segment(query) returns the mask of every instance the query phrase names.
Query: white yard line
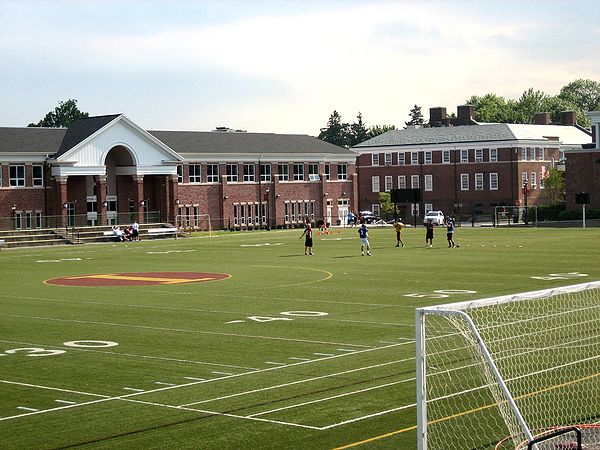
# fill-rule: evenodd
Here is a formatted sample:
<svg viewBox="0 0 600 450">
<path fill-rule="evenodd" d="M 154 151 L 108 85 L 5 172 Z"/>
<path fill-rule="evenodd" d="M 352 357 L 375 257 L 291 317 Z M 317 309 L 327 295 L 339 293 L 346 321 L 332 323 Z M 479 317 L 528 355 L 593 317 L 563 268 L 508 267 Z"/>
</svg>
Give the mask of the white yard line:
<svg viewBox="0 0 600 450">
<path fill-rule="evenodd" d="M 241 338 L 269 340 L 279 341 L 333 345 L 351 346 L 363 348 L 373 348 L 372 346 L 347 343 L 309 340 L 256 335 L 250 335 L 233 333 L 213 332 L 199 330 L 162 327 L 157 327 L 129 324 L 110 322 L 91 321 L 70 319 L 63 319 L 47 317 L 12 314 L 4 314 L 0 313 L 0 316 L 31 319 L 67 323 L 87 324 L 111 326 L 135 329 L 142 329 L 156 331 L 165 331 L 183 333 L 188 333 Z"/>
</svg>

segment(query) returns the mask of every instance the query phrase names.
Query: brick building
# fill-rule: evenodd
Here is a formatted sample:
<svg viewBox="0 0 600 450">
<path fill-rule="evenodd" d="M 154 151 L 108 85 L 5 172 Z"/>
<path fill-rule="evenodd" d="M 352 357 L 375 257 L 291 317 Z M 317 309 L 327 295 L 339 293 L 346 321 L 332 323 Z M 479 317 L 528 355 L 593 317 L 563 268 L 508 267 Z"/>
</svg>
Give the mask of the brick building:
<svg viewBox="0 0 600 450">
<path fill-rule="evenodd" d="M 353 149 L 358 152 L 357 165 L 359 192 L 359 208 L 379 212 L 379 192 L 395 189 L 420 189 L 421 203 L 399 205 L 402 218 L 421 217 L 427 210 L 440 210 L 460 216 L 493 211 L 494 206 L 509 205 L 535 205 L 544 204 L 544 179 L 546 171 L 564 159 L 565 151 L 580 148 L 591 141 L 590 133 L 576 125 L 574 112 L 563 113 L 560 125 L 550 123 L 550 116 L 546 113 L 536 114 L 536 124 L 504 124 L 478 123 L 473 120 L 474 111 L 472 106 L 459 106 L 458 117 L 448 118 L 445 108 L 432 108 L 428 127 L 410 127 L 400 130 L 392 130 L 357 145 Z"/>
<path fill-rule="evenodd" d="M 566 209 L 578 209 L 582 206 L 575 203 L 575 194 L 585 192 L 589 194 L 590 200 L 588 207 L 598 209 L 600 208 L 600 111 L 592 111 L 587 114 L 592 123 L 592 135 L 593 142 L 584 146 L 580 149 L 576 148 L 567 151 L 567 155 L 565 173 L 565 187 Z"/>
<path fill-rule="evenodd" d="M 141 222 L 156 220 L 193 227 L 209 215 L 213 227 L 241 229 L 301 224 L 306 218 L 334 223 L 344 220 L 349 209 L 356 209 L 357 189 L 354 152 L 305 135 L 286 135 L 262 133 L 162 131 L 146 131 L 125 116 L 120 114 L 86 118 L 75 122 L 67 129 L 37 128 L 0 128 L 0 217 L 10 217 L 10 227 L 35 228 L 58 224 L 83 225 L 122 223 L 135 219 Z"/>
</svg>

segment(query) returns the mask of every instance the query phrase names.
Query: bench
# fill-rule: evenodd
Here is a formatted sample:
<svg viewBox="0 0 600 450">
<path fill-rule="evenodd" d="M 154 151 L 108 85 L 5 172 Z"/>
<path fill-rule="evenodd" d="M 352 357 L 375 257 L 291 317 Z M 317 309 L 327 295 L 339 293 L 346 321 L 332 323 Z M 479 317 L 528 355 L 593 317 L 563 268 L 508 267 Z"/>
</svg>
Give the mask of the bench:
<svg viewBox="0 0 600 450">
<path fill-rule="evenodd" d="M 4 239 L 0 239 L 0 250 L 2 246 L 5 246 L 6 242 Z"/>
<path fill-rule="evenodd" d="M 164 227 L 160 228 L 153 228 L 147 229 L 147 232 L 149 237 L 160 236 L 169 235 L 174 237 L 177 238 L 177 231 L 178 229 L 174 227 Z"/>
</svg>

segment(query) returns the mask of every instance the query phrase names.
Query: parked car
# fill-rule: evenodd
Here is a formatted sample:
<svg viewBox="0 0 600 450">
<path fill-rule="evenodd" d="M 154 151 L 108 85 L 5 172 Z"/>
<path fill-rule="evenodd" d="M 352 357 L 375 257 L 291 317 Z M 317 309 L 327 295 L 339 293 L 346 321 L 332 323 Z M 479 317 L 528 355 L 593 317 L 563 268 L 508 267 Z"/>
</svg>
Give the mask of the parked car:
<svg viewBox="0 0 600 450">
<path fill-rule="evenodd" d="M 423 220 L 423 224 L 424 224 L 428 223 L 430 219 L 434 225 L 443 225 L 445 217 L 442 211 L 437 211 L 433 210 L 435 211 L 429 211 L 425 216 Z"/>
<path fill-rule="evenodd" d="M 380 217 L 375 215 L 370 211 L 361 211 L 360 214 L 359 218 L 359 222 L 362 223 L 370 224 L 374 222 L 378 221 L 381 219 Z"/>
</svg>

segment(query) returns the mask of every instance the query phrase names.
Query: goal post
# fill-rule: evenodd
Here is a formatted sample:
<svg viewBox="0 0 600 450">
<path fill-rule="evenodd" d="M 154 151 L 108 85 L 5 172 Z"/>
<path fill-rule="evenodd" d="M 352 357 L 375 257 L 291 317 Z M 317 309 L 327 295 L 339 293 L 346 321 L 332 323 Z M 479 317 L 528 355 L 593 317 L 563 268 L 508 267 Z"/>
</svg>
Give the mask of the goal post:
<svg viewBox="0 0 600 450">
<path fill-rule="evenodd" d="M 417 421 L 419 450 L 438 450 L 498 448 L 499 443 L 509 441 L 513 449 L 524 449 L 536 438 L 565 427 L 581 426 L 584 444 L 600 446 L 598 429 L 600 421 L 600 281 L 558 288 L 417 309 L 416 314 L 417 375 Z M 551 447 L 535 444 L 532 448 L 572 448 L 577 447 L 556 447 L 554 441 Z M 561 435 L 558 439 L 570 439 Z"/>
<path fill-rule="evenodd" d="M 213 233 L 212 224 L 210 214 L 193 214 L 187 215 L 176 215 L 176 224 L 177 228 L 187 232 L 205 232 L 208 236 L 212 237 Z"/>
</svg>

